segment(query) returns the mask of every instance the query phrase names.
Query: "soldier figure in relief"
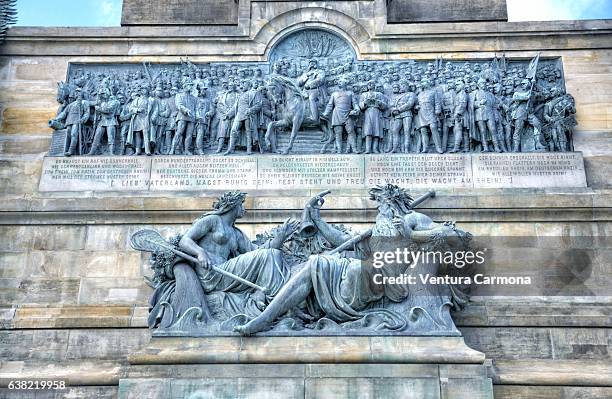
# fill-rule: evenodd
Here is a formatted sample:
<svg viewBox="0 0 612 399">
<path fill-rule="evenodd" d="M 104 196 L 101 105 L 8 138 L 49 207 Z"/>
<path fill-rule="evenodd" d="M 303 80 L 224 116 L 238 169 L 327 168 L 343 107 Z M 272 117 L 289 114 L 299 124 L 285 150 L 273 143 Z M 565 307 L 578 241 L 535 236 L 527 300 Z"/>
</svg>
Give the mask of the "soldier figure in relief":
<svg viewBox="0 0 612 399">
<path fill-rule="evenodd" d="M 512 123 L 511 108 L 512 96 L 514 91 L 512 85 L 507 85 L 503 90 L 503 96 L 499 99 L 500 103 L 500 110 L 503 129 L 503 133 L 507 150 L 509 153 L 512 149 Z"/>
<path fill-rule="evenodd" d="M 195 122 L 196 100 L 191 93 L 193 86 L 192 82 L 188 80 L 183 83 L 183 91 L 176 96 L 176 105 L 178 110 L 177 119 L 177 126 L 170 151 L 170 155 L 174 155 L 177 151 L 181 141 L 184 136 L 184 155 L 193 155 L 192 148 L 193 135 L 195 127 Z"/>
<path fill-rule="evenodd" d="M 116 126 L 118 125 L 116 116 L 117 111 L 120 107 L 120 103 L 115 97 L 110 94 L 110 90 L 107 88 L 100 88 L 98 95 L 98 99 L 95 104 L 95 113 L 100 118 L 97 125 L 91 149 L 87 155 L 91 156 L 96 155 L 100 146 L 104 133 L 106 133 L 107 139 L 109 146 L 109 151 L 110 155 L 115 155 L 115 144 Z"/>
<path fill-rule="evenodd" d="M 198 96 L 196 99 L 196 124 L 195 128 L 196 132 L 196 151 L 198 155 L 204 155 L 205 152 L 204 147 L 204 140 L 209 131 L 210 124 L 212 116 L 211 109 L 211 102 L 207 97 L 207 90 L 206 86 L 200 85 L 198 92 Z"/>
<path fill-rule="evenodd" d="M 474 109 L 475 120 L 480 133 L 483 152 L 488 152 L 488 145 L 487 145 L 489 137 L 492 139 L 496 153 L 502 152 L 505 148 L 497 133 L 497 129 L 495 121 L 495 116 L 493 108 L 495 104 L 492 94 L 486 90 L 486 81 L 483 77 L 478 80 L 478 89 L 475 93 Z"/>
<path fill-rule="evenodd" d="M 513 146 L 512 147 L 512 152 L 519 152 L 521 149 L 521 140 L 523 131 L 526 129 L 528 117 L 528 108 L 531 96 L 530 83 L 529 79 L 523 79 L 520 84 L 520 89 L 514 93 L 512 99 L 511 112 L 514 128 L 512 135 Z"/>
<path fill-rule="evenodd" d="M 549 145 L 549 151 L 568 151 L 568 139 L 573 127 L 576 123 L 574 116 L 576 112 L 575 106 L 575 102 L 572 96 L 567 94 L 563 94 L 559 87 L 554 86 L 551 90 L 553 98 L 545 104 L 544 113 L 544 118 L 550 130 L 551 134 Z"/>
<path fill-rule="evenodd" d="M 159 155 L 161 154 L 164 131 L 167 119 L 170 115 L 170 111 L 163 96 L 164 94 L 162 87 L 158 85 L 154 91 L 154 97 L 151 102 L 151 113 L 150 134 L 151 140 L 155 142 L 154 154 Z"/>
<path fill-rule="evenodd" d="M 347 89 L 348 81 L 342 77 L 338 82 L 338 90 L 333 93 L 321 118 L 329 121 L 331 116 L 331 125 L 335 135 L 336 149 L 338 154 L 342 153 L 342 135 L 345 130 L 348 136 L 347 143 L 346 153 L 360 153 L 357 148 L 356 140 L 356 136 L 353 117 L 359 115 L 359 109 L 355 98 L 353 92 Z"/>
<path fill-rule="evenodd" d="M 468 124 L 467 115 L 468 95 L 465 90 L 463 81 L 457 80 L 455 84 L 455 93 L 452 111 L 454 138 L 454 144 L 450 153 L 456 153 L 460 151 L 461 142 L 463 141 L 464 145 L 464 152 L 469 152 L 469 140 L 467 128 Z"/>
<path fill-rule="evenodd" d="M 420 129 L 421 139 L 420 148 L 418 152 L 423 153 L 427 153 L 429 148 L 429 132 L 430 130 L 437 152 L 441 154 L 444 152 L 442 146 L 438 124 L 438 117 L 442 111 L 442 106 L 439 97 L 434 89 L 431 88 L 431 81 L 426 78 L 421 81 L 422 90 L 417 97 L 418 101 L 417 106 L 418 111 L 417 120 L 417 128 Z"/>
<path fill-rule="evenodd" d="M 262 107 L 259 113 L 258 118 L 258 124 L 257 129 L 259 148 L 260 153 L 264 153 L 266 149 L 265 142 L 265 134 L 267 130 L 268 125 L 274 120 L 275 114 L 274 109 L 276 108 L 270 98 L 267 87 L 264 85 L 259 86 L 262 102 Z M 256 71 L 259 71 L 261 74 L 261 70 L 257 69 Z M 277 150 L 274 148 L 274 152 Z"/>
<path fill-rule="evenodd" d="M 238 95 L 234 82 L 230 81 L 227 84 L 227 90 L 220 93 L 216 101 L 215 107 L 218 115 L 219 121 L 217 133 L 218 147 L 215 153 L 219 153 L 221 152 L 226 139 L 230 138 L 230 132 L 232 124 L 232 120 L 235 114 L 236 108 L 236 103 Z"/>
<path fill-rule="evenodd" d="M 503 112 L 503 87 L 499 82 L 493 85 L 492 91 L 493 91 L 491 98 L 493 102 L 493 110 L 495 118 L 495 123 L 497 139 L 500 146 L 503 150 L 503 152 L 508 152 L 506 143 L 505 128 L 503 124 L 504 120 L 502 112 Z"/>
<path fill-rule="evenodd" d="M 126 142 L 129 128 L 130 124 L 130 119 L 131 115 L 129 111 L 129 104 L 127 101 L 126 97 L 123 93 L 119 92 L 117 96 L 120 106 L 117 112 L 117 116 L 119 120 L 120 144 L 119 155 L 125 155 Z"/>
<path fill-rule="evenodd" d="M 63 123 L 66 127 L 66 142 L 64 151 L 64 155 L 68 157 L 76 154 L 76 150 L 82 126 L 89 119 L 90 113 L 90 106 L 89 102 L 83 99 L 81 89 L 77 87 L 69 96 L 69 103 L 54 120 L 50 121 L 50 123 L 55 122 Z"/>
<path fill-rule="evenodd" d="M 456 92 L 453 87 L 449 87 L 448 85 L 444 84 L 444 89 L 441 94 L 442 94 L 442 110 L 443 112 L 441 116 L 442 118 L 441 125 L 442 123 L 442 149 L 446 152 L 448 148 L 449 136 L 449 131 L 454 127 L 454 122 L 453 107 L 455 103 Z"/>
<path fill-rule="evenodd" d="M 317 60 L 313 59 L 309 61 L 309 65 L 307 71 L 300 76 L 297 81 L 298 86 L 304 88 L 308 95 L 308 101 L 311 118 L 315 123 L 319 121 L 319 102 L 326 97 L 325 88 L 325 74 L 323 70 L 319 69 Z"/>
<path fill-rule="evenodd" d="M 262 103 L 260 92 L 252 87 L 251 80 L 243 80 L 241 88 L 242 92 L 239 96 L 235 106 L 235 117 L 231 129 L 229 146 L 224 155 L 228 155 L 234 152 L 236 144 L 239 140 L 241 133 L 244 127 L 246 139 L 247 154 L 252 154 L 253 137 L 257 134 L 257 115 L 261 109 Z"/>
<path fill-rule="evenodd" d="M 416 95 L 412 92 L 408 91 L 406 86 L 402 83 L 397 82 L 392 85 L 393 94 L 390 105 L 392 118 L 391 125 L 391 139 L 392 143 L 391 152 L 396 154 L 402 147 L 406 153 L 410 152 L 411 145 L 412 127 L 413 116 L 412 109 L 416 102 Z M 402 144 L 401 137 L 402 129 L 404 136 L 403 147 Z"/>
<path fill-rule="evenodd" d="M 144 142 L 145 153 L 151 156 L 150 143 L 149 138 L 147 138 L 149 130 L 149 106 L 148 91 L 144 85 L 139 90 L 134 93 L 135 98 L 133 100 L 130 105 L 130 111 L 131 115 L 130 128 L 128 132 L 128 137 L 126 141 L 127 145 L 133 147 L 135 150 L 135 155 L 141 155 L 143 143 Z"/>
<path fill-rule="evenodd" d="M 361 111 L 364 112 L 364 134 L 366 138 L 366 146 L 365 153 L 369 154 L 373 153 L 380 153 L 380 143 L 384 136 L 382 116 L 382 113 L 387 107 L 383 94 L 375 90 L 375 82 L 371 80 L 368 84 L 368 90 L 362 96 L 359 106 Z"/>
<path fill-rule="evenodd" d="M 276 130 L 292 128 L 289 143 L 282 153 L 288 153 L 297 138 L 300 143 L 299 151 L 314 152 L 302 135 L 314 132 L 323 136 L 321 142 L 337 143 L 333 130 L 354 131 L 356 140 L 349 134 L 348 152 L 370 152 L 384 152 L 396 153 L 414 151 L 429 152 L 432 138 L 438 154 L 454 149 L 455 131 L 456 80 L 463 80 L 468 98 L 467 111 L 462 119 L 460 148 L 468 147 L 470 151 L 558 151 L 571 146 L 572 117 L 556 105 L 560 101 L 571 110 L 572 97 L 561 99 L 564 89 L 558 61 L 533 59 L 528 69 L 521 61 L 479 63 L 435 62 L 396 61 L 384 62 L 360 62 L 314 44 L 314 48 L 296 48 L 290 54 L 274 55 L 270 73 L 252 62 L 242 69 L 238 63 L 204 64 L 197 66 L 188 61 L 174 67 L 145 65 L 145 74 L 134 66 L 122 66 L 123 72 L 94 66 L 73 71 L 67 84 L 58 83 L 59 116 L 74 98 L 74 89 L 82 89 L 82 99 L 91 99 L 91 117 L 76 129 L 78 149 L 73 150 L 81 155 L 100 154 L 102 142 L 106 154 L 106 138 L 119 131 L 122 148 L 111 150 L 124 156 L 127 147 L 134 148 L 128 154 L 144 152 L 157 155 L 173 153 L 189 155 L 194 151 L 203 156 L 206 137 L 218 142 L 217 152 L 225 151 L 233 129 L 240 95 L 234 87 L 248 80 L 261 99 L 261 109 L 249 117 L 251 141 L 243 133 L 233 145 L 240 149 L 259 145 L 259 151 L 267 151 L 261 135 L 272 151 L 276 152 Z M 319 120 L 335 90 L 339 93 L 352 89 L 353 99 L 359 106 L 359 115 L 350 117 L 340 128 L 332 127 L 333 105 L 327 120 Z M 197 105 L 190 117 L 177 107 L 177 98 L 185 98 L 183 84 L 186 80 L 193 85 L 190 95 Z M 107 104 L 112 95 L 120 103 L 114 115 L 103 111 L 102 103 Z M 337 83 L 343 79 L 349 80 L 350 87 L 337 89 Z M 52 119 L 49 125 L 55 129 L 64 128 L 58 120 Z M 238 120 L 241 134 L 247 123 L 242 116 Z M 98 95 L 101 89 L 107 91 L 106 97 Z M 264 80 L 270 93 L 264 95 Z M 555 119 L 563 119 L 563 124 L 553 123 Z M 71 153 L 69 143 L 64 152 Z M 466 129 L 469 139 L 464 140 Z"/>
</svg>

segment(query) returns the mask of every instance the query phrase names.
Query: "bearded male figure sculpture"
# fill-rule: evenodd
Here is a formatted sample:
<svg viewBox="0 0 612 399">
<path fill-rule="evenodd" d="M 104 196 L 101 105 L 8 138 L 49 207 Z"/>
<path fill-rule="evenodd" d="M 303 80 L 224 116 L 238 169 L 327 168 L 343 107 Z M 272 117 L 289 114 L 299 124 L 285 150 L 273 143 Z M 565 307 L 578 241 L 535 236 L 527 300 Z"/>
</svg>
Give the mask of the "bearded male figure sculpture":
<svg viewBox="0 0 612 399">
<path fill-rule="evenodd" d="M 441 265 L 420 263 L 414 265 L 400 264 L 390 264 L 381 269 L 373 267 L 371 260 L 372 251 L 390 240 L 409 241 L 423 249 L 438 250 L 445 248 L 464 249 L 472 238 L 470 234 L 458 229 L 451 223 L 438 224 L 427 216 L 411 209 L 413 200 L 406 191 L 394 185 L 390 184 L 369 189 L 370 199 L 376 202 L 379 211 L 374 228 L 365 233 L 354 236 L 329 224 L 322 219 L 319 212 L 324 201 L 322 196 L 309 202 L 306 209 L 321 235 L 336 248 L 344 248 L 350 252 L 345 256 L 338 254 L 323 254 L 311 256 L 278 293 L 262 313 L 246 324 L 237 326 L 233 330 L 243 335 L 250 335 L 272 328 L 275 321 L 295 308 L 301 308 L 304 302 L 308 313 L 317 322 L 310 326 L 316 330 L 330 324 L 337 326 L 346 331 L 364 328 L 379 331 L 433 333 L 444 335 L 458 333 L 450 316 L 453 292 L 448 286 L 439 288 L 417 284 L 410 286 L 406 284 L 379 284 L 374 274 L 382 274 L 381 278 L 388 277 L 399 278 L 410 270 L 437 275 Z"/>
<path fill-rule="evenodd" d="M 155 275 L 150 284 L 156 289 L 150 303 L 149 327 L 158 328 L 157 335 L 183 336 L 242 334 L 336 335 L 341 334 L 460 335 L 449 314 L 452 306 L 464 303 L 465 296 L 449 285 L 434 286 L 422 282 L 387 284 L 378 281 L 385 278 L 400 278 L 408 273 L 425 273 L 436 277 L 446 265 L 417 261 L 413 264 L 398 263 L 386 265 L 381 269 L 373 266 L 371 254 L 388 246 L 404 246 L 423 251 L 466 250 L 472 235 L 455 227 L 453 223 L 437 223 L 412 208 L 433 195 L 433 191 L 414 201 L 404 189 L 389 184 L 370 189 L 370 199 L 376 202 L 378 210 L 375 227 L 359 235 L 344 226 L 327 223 L 319 216 L 327 191 L 312 198 L 305 207 L 302 223 L 289 219 L 282 225 L 265 234 L 259 234 L 254 244 L 234 224 L 244 213 L 244 193 L 232 192 L 224 194 L 214 205 L 215 209 L 199 218 L 185 234 L 162 243 L 162 249 L 154 251 L 152 262 Z M 133 247 L 136 237 L 145 230 L 132 236 Z"/>
</svg>

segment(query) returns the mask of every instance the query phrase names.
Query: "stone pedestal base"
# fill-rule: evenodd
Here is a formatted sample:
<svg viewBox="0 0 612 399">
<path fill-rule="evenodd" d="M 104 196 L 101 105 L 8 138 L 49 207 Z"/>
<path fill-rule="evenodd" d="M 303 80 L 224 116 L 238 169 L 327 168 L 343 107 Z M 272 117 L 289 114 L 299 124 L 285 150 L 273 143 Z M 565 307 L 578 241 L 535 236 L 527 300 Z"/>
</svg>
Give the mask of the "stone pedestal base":
<svg viewBox="0 0 612 399">
<path fill-rule="evenodd" d="M 129 356 L 131 366 L 119 385 L 119 398 L 228 398 L 270 399 L 277 398 L 341 399 L 368 398 L 393 399 L 486 399 L 493 398 L 492 381 L 487 377 L 483 354 L 467 347 L 461 337 L 280 337 L 242 338 L 221 337 L 192 339 L 155 338 L 145 350 Z"/>
</svg>

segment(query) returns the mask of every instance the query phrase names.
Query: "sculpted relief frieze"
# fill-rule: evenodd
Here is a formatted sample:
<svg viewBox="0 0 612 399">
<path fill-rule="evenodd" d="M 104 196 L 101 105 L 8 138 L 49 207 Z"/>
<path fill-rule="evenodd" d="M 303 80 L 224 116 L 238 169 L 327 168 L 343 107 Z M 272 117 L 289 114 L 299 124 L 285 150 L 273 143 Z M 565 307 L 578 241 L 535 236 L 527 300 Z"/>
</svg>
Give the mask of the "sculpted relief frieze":
<svg viewBox="0 0 612 399">
<path fill-rule="evenodd" d="M 56 117 L 48 122 L 56 130 L 51 155 L 86 156 L 191 155 L 273 153 L 287 154 L 330 153 L 376 154 L 399 153 L 561 152 L 572 151 L 572 130 L 576 123 L 574 98 L 565 91 L 561 59 L 536 59 L 531 60 L 499 58 L 473 61 L 442 60 L 359 61 L 350 45 L 341 37 L 323 30 L 311 29 L 294 32 L 280 40 L 271 51 L 268 62 L 227 62 L 195 64 L 186 59 L 174 64 L 71 64 L 66 82 L 59 83 L 57 99 L 60 105 Z"/>
</svg>

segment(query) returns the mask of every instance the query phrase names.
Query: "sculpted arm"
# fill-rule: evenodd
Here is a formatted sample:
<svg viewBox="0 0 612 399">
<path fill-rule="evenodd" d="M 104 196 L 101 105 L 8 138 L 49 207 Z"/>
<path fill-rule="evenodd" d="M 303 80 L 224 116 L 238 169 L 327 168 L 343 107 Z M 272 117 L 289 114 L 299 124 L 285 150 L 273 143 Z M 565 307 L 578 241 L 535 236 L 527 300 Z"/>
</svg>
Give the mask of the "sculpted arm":
<svg viewBox="0 0 612 399">
<path fill-rule="evenodd" d="M 397 111 L 401 113 L 405 112 L 409 110 L 414 106 L 414 102 L 415 102 L 414 98 L 410 96 L 407 96 L 401 100 L 397 108 Z"/>
<path fill-rule="evenodd" d="M 335 247 L 339 246 L 352 238 L 352 236 L 337 229 L 332 226 L 320 218 L 318 210 L 311 211 L 312 220 L 317 227 L 319 231 L 327 241 Z"/>
<path fill-rule="evenodd" d="M 463 114 L 466 110 L 467 109 L 468 101 L 467 95 L 459 95 L 458 98 L 458 102 L 454 112 L 455 115 L 463 115 Z"/>
<path fill-rule="evenodd" d="M 320 72 L 316 73 L 314 79 L 312 79 L 309 83 L 309 84 L 311 88 L 315 88 L 321 86 L 323 83 L 325 79 L 325 75 L 323 72 L 319 71 Z"/>
<path fill-rule="evenodd" d="M 300 87 L 304 85 L 308 79 L 308 78 L 307 74 L 304 74 L 299 77 L 298 76 L 297 83 L 299 87 L 300 85 Z"/>
<path fill-rule="evenodd" d="M 164 101 L 160 102 L 160 113 L 161 117 L 166 118 L 170 116 L 170 109 Z"/>
<path fill-rule="evenodd" d="M 190 112 L 188 108 L 184 105 L 184 96 L 177 96 L 175 100 L 177 108 L 182 113 L 189 116 Z"/>
<path fill-rule="evenodd" d="M 513 100 L 516 101 L 525 101 L 529 100 L 530 96 L 531 96 L 531 92 L 515 92 L 513 96 Z"/>
<path fill-rule="evenodd" d="M 62 111 L 56 116 L 55 120 L 62 122 L 66 117 L 67 117 L 68 113 L 69 106 L 65 106 Z"/>
<path fill-rule="evenodd" d="M 417 243 L 425 243 L 435 239 L 436 235 L 440 234 L 444 234 L 448 232 L 448 226 L 439 225 L 432 223 L 428 218 L 421 214 L 414 212 L 406 214 L 403 218 L 394 218 L 394 224 L 403 236 Z M 436 226 L 424 229 L 419 228 L 419 226 L 424 224 L 418 219 L 424 217 L 428 219 L 427 223 L 428 227 L 432 225 Z"/>
<path fill-rule="evenodd" d="M 318 203 L 313 205 L 309 204 L 307 206 L 310 210 L 311 219 L 316 226 L 319 231 L 324 238 L 335 247 L 339 246 L 352 238 L 350 235 L 335 228 L 323 220 L 320 216 L 320 207 L 323 202 L 322 198 Z"/>
<path fill-rule="evenodd" d="M 237 104 L 238 100 L 237 95 L 236 98 L 231 104 L 226 104 L 227 106 L 225 114 L 225 119 L 230 119 L 235 117 L 236 113 Z"/>
<path fill-rule="evenodd" d="M 254 103 L 252 107 L 250 108 L 249 113 L 251 114 L 255 114 L 261 110 L 263 106 L 263 103 L 261 95 L 258 92 L 255 96 Z"/>
<path fill-rule="evenodd" d="M 327 190 L 310 199 L 304 208 L 309 211 L 310 217 L 313 222 L 323 237 L 336 248 L 352 238 L 350 235 L 339 230 L 330 225 L 321 219 L 320 214 L 320 209 L 325 201 L 323 197 L 331 193 L 331 191 Z"/>
<path fill-rule="evenodd" d="M 335 92 L 330 98 L 326 107 L 322 115 L 325 119 L 329 119 L 330 115 L 331 115 L 333 110 L 334 104 Z"/>
<path fill-rule="evenodd" d="M 363 95 L 360 100 L 358 105 L 361 112 L 365 111 L 367 109 L 366 98 L 368 96 Z"/>
<path fill-rule="evenodd" d="M 206 115 L 206 117 L 212 119 L 215 115 L 216 112 L 217 114 L 218 106 L 218 98 L 215 98 L 212 102 L 210 106 L 210 108 Z"/>
<path fill-rule="evenodd" d="M 437 94 L 432 97 L 434 97 L 435 113 L 436 115 L 440 115 L 442 112 L 442 103 L 441 96 L 436 93 Z"/>
<path fill-rule="evenodd" d="M 408 104 L 408 109 L 411 109 L 415 107 L 417 100 L 417 99 L 416 95 L 412 93 L 412 94 L 409 95 Z"/>
<path fill-rule="evenodd" d="M 352 95 L 351 98 L 351 102 L 352 108 L 351 115 L 356 116 L 360 114 L 361 110 L 359 104 L 355 95 Z"/>
<path fill-rule="evenodd" d="M 83 106 L 84 110 L 83 115 L 80 121 L 81 121 L 82 124 L 87 122 L 89 120 L 90 116 L 90 105 L 88 102 L 84 101 L 83 102 Z"/>
<path fill-rule="evenodd" d="M 131 116 L 130 110 L 128 106 L 126 106 L 121 109 L 119 117 L 121 121 L 126 121 L 130 120 Z"/>
<path fill-rule="evenodd" d="M 179 243 L 179 248 L 187 253 L 197 257 L 203 267 L 207 268 L 210 266 L 208 257 L 204 249 L 197 244 L 197 241 L 204 237 L 207 234 L 212 231 L 213 223 L 211 217 L 204 217 L 194 223 L 193 225 L 181 239 Z"/>
<path fill-rule="evenodd" d="M 102 102 L 97 104 L 96 107 L 97 110 L 102 113 L 110 113 L 112 108 L 111 108 L 113 104 L 112 102 L 105 102 L 107 103 Z"/>
<path fill-rule="evenodd" d="M 551 122 L 553 121 L 552 112 L 552 108 L 550 103 L 549 103 L 545 105 L 544 109 L 544 113 L 543 113 L 545 121 L 547 122 Z"/>
<path fill-rule="evenodd" d="M 387 98 L 383 95 L 381 94 L 379 98 L 377 100 L 378 108 L 382 111 L 386 110 L 388 107 L 388 102 Z"/>
</svg>

